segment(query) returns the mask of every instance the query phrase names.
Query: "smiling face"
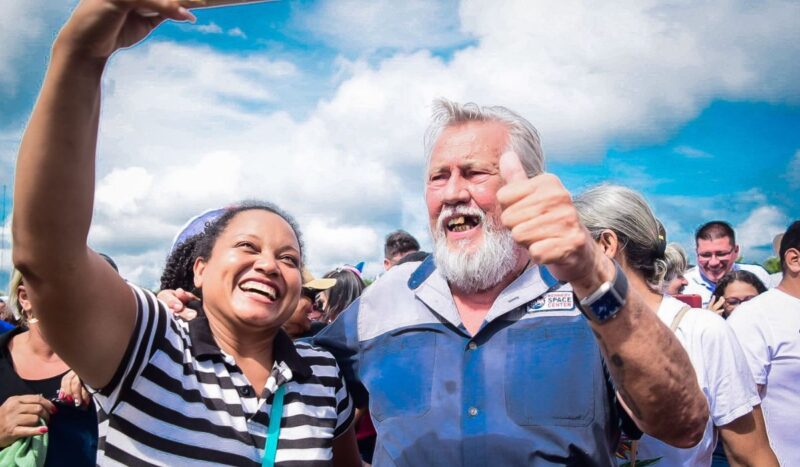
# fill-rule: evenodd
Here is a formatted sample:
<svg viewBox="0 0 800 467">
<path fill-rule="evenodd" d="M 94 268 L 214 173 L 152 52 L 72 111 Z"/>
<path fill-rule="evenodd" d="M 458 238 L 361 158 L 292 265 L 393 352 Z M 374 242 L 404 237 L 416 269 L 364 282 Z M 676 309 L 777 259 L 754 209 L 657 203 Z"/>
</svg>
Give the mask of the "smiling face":
<svg viewBox="0 0 800 467">
<path fill-rule="evenodd" d="M 499 122 L 469 122 L 460 125 L 445 127 L 433 148 L 427 174 L 426 191 L 426 202 L 428 207 L 430 227 L 435 236 L 442 235 L 450 250 L 462 250 L 473 251 L 480 247 L 484 234 L 482 214 L 493 219 L 495 225 L 502 225 L 500 221 L 501 210 L 496 198 L 497 191 L 504 183 L 499 174 L 499 158 L 507 146 L 509 136 L 507 128 Z"/>
<path fill-rule="evenodd" d="M 725 287 L 724 297 L 725 301 L 723 305 L 726 317 L 732 312 L 742 303 L 748 301 L 758 295 L 758 290 L 752 285 L 744 281 L 734 280 Z"/>
<path fill-rule="evenodd" d="M 711 281 L 715 283 L 719 281 L 725 274 L 731 270 L 738 256 L 738 246 L 734 245 L 729 237 L 723 237 L 709 240 L 703 239 L 697 239 L 696 249 L 698 265 L 704 276 Z"/>
<path fill-rule="evenodd" d="M 433 255 L 438 269 L 453 288 L 466 293 L 486 292 L 510 277 L 513 272 L 522 269 L 527 262 L 526 250 L 515 243 L 510 231 L 503 226 L 500 219 L 502 210 L 496 196 L 497 192 L 505 183 L 499 172 L 499 158 L 508 146 L 508 130 L 503 124 L 496 122 L 470 122 L 444 128 L 433 148 L 429 165 L 426 187 L 426 202 L 428 207 L 430 226 L 434 241 Z"/>
<path fill-rule="evenodd" d="M 233 217 L 217 238 L 209 258 L 198 258 L 195 264 L 195 285 L 202 289 L 204 306 L 209 316 L 227 324 L 231 329 L 250 330 L 276 329 L 288 319 L 295 310 L 301 289 L 300 252 L 299 243 L 290 225 L 278 215 L 261 209 L 253 209 L 240 212 Z"/>
</svg>

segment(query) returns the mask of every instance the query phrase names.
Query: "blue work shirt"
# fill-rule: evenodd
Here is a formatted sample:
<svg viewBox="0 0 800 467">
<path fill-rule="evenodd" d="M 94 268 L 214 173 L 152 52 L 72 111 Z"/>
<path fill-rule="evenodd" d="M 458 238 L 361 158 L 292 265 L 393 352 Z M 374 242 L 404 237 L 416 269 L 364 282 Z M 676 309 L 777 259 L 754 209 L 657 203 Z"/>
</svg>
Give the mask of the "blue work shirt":
<svg viewBox="0 0 800 467">
<path fill-rule="evenodd" d="M 615 466 L 614 453 L 619 437 L 621 419 L 599 350 L 586 319 L 576 308 L 570 286 L 559 284 L 544 268 L 534 266 L 526 270 L 498 296 L 476 336 L 471 336 L 461 322 L 448 285 L 430 256 L 425 262 L 398 265 L 365 290 L 364 294 L 313 340 L 334 354 L 359 405 L 364 401 L 357 388 L 365 388 L 369 396 L 369 407 L 378 435 L 373 464 L 377 466 L 423 466 L 552 465 Z"/>
</svg>

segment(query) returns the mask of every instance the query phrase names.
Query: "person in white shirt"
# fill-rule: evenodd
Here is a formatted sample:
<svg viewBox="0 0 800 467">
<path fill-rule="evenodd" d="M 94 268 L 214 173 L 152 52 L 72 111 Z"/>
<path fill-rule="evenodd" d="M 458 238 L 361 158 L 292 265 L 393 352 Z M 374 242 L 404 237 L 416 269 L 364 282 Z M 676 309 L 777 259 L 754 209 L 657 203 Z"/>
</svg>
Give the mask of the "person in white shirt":
<svg viewBox="0 0 800 467">
<path fill-rule="evenodd" d="M 664 323 L 671 327 L 689 355 L 701 388 L 706 396 L 710 412 L 703 439 L 694 447 L 686 449 L 675 448 L 646 435 L 639 441 L 635 456 L 641 462 L 661 458 L 655 465 L 674 466 L 710 466 L 718 435 L 722 440 L 727 454 L 733 465 L 778 466 L 777 460 L 769 445 L 754 381 L 748 372 L 746 360 L 734 334 L 721 317 L 705 309 L 693 309 L 676 299 L 662 294 L 663 281 L 667 274 L 674 275 L 676 271 L 667 271 L 668 265 L 679 261 L 666 261 L 668 253 L 664 229 L 640 194 L 623 187 L 603 184 L 580 195 L 574 201 L 582 222 L 589 230 L 608 256 L 619 262 L 633 290 L 645 300 Z M 679 254 L 670 248 L 669 254 Z"/>
<path fill-rule="evenodd" d="M 777 288 L 768 291 L 739 306 L 735 313 L 730 316 L 728 322 L 736 334 L 743 348 L 751 371 L 761 394 L 765 420 L 771 444 L 782 466 L 800 466 L 800 384 L 800 221 L 795 221 L 787 230 L 781 242 L 780 255 L 783 277 Z"/>
<path fill-rule="evenodd" d="M 725 221 L 711 221 L 701 226 L 695 233 L 697 261 L 697 265 L 685 274 L 688 284 L 683 291 L 684 294 L 696 294 L 701 296 L 703 307 L 707 307 L 717 283 L 727 272 L 734 270 L 746 270 L 751 272 L 759 278 L 765 286 L 769 286 L 771 282 L 769 275 L 763 267 L 757 265 L 739 264 L 735 262 L 739 255 L 739 247 L 736 243 L 734 229 Z"/>
</svg>

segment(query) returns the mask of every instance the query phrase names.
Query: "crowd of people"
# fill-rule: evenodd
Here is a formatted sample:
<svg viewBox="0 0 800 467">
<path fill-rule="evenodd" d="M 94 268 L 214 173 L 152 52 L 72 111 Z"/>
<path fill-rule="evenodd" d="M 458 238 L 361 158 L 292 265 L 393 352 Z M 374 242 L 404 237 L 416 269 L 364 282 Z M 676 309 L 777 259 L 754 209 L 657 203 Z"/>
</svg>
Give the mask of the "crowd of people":
<svg viewBox="0 0 800 467">
<path fill-rule="evenodd" d="M 425 138 L 425 198 L 433 247 L 429 254 L 404 230 L 386 236 L 383 275 L 366 281 L 360 264 L 339 266 L 316 279 L 307 268 L 301 227 L 290 214 L 270 202 L 243 201 L 201 213 L 176 235 L 156 293 L 125 281 L 111 258 L 93 251 L 86 242 L 93 208 L 101 75 L 109 55 L 142 39 L 164 19 L 192 20 L 189 10 L 167 0 L 82 0 L 55 41 L 50 66 L 21 145 L 16 170 L 13 221 L 14 275 L 0 313 L 0 465 L 394 465 L 755 466 L 800 465 L 800 390 L 800 221 L 793 222 L 775 243 L 781 274 L 770 276 L 762 267 L 738 263 L 740 249 L 733 228 L 725 221 L 709 221 L 695 231 L 695 267 L 686 252 L 673 242 L 643 195 L 623 186 L 601 185 L 572 196 L 555 175 L 546 172 L 538 131 L 524 118 L 508 108 L 438 100 Z M 158 14 L 144 18 L 141 8 Z"/>
</svg>

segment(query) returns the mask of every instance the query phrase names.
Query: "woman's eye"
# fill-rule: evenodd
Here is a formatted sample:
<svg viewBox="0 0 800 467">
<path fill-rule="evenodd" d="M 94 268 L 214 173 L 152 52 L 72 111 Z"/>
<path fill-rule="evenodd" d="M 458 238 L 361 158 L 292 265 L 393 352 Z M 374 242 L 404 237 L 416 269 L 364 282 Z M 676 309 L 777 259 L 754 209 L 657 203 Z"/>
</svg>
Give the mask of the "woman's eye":
<svg viewBox="0 0 800 467">
<path fill-rule="evenodd" d="M 250 242 L 246 241 L 242 241 L 237 243 L 236 243 L 235 247 L 240 248 L 246 249 L 252 251 L 257 251 L 257 250 L 254 244 Z"/>
<path fill-rule="evenodd" d="M 282 256 L 281 259 L 282 261 L 295 267 L 299 267 L 299 263 L 300 263 L 299 259 L 293 256 L 287 255 L 289 256 Z"/>
</svg>

